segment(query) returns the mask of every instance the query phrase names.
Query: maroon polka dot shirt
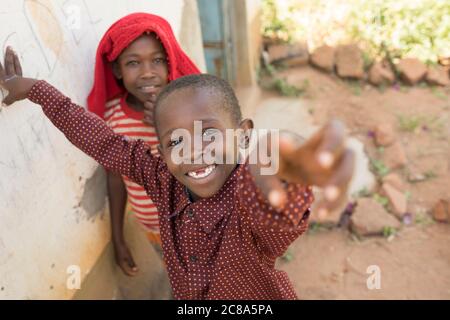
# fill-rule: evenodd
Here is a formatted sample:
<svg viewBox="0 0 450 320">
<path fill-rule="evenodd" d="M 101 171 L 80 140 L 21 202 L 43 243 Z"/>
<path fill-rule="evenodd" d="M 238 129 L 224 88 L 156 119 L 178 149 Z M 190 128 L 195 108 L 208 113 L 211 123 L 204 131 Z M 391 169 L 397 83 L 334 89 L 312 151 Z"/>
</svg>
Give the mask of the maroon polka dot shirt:
<svg viewBox="0 0 450 320">
<path fill-rule="evenodd" d="M 276 210 L 271 206 L 256 185 L 247 164 L 238 165 L 219 192 L 212 197 L 191 202 L 184 186 L 170 174 L 163 160 L 153 156 L 147 144 L 140 140 L 131 140 L 116 134 L 98 117 L 73 103 L 56 89 L 44 81 L 38 81 L 29 93 L 29 99 L 42 106 L 44 112 L 54 125 L 59 128 L 72 143 L 108 169 L 121 173 L 143 186 L 158 207 L 160 214 L 160 227 L 164 256 L 175 299 L 296 299 L 296 295 L 286 273 L 275 269 L 275 259 L 282 255 L 290 244 L 307 229 L 307 222 L 313 197 L 311 188 L 297 184 L 287 184 L 288 202 L 281 210 Z"/>
</svg>

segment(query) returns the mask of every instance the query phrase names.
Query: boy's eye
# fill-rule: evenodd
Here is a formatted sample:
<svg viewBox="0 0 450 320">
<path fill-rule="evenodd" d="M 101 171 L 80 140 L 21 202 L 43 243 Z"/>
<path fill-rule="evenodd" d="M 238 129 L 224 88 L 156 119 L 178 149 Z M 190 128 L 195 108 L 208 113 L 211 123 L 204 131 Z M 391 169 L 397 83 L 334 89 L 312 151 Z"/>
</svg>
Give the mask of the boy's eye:
<svg viewBox="0 0 450 320">
<path fill-rule="evenodd" d="M 209 128 L 204 130 L 203 135 L 204 137 L 208 137 L 212 136 L 218 132 L 218 129 L 213 128 Z"/>
<path fill-rule="evenodd" d="M 170 147 L 176 146 L 177 145 L 183 141 L 183 137 L 180 137 L 174 140 L 170 140 L 169 144 L 167 145 Z"/>
</svg>

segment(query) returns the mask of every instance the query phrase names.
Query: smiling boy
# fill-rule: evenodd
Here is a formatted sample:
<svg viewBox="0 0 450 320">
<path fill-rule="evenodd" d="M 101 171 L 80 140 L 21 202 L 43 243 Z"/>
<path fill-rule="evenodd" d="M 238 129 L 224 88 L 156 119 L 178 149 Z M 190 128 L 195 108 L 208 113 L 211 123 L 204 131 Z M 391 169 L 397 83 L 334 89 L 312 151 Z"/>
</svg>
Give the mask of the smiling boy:
<svg viewBox="0 0 450 320">
<path fill-rule="evenodd" d="M 178 127 L 194 134 L 194 121 L 202 121 L 205 135 L 210 130 L 224 131 L 228 129 L 252 129 L 252 120 L 241 118 L 239 105 L 232 89 L 225 81 L 209 75 L 196 75 L 183 77 L 172 82 L 161 92 L 156 103 L 154 117 L 160 143 L 161 157 L 154 157 L 146 144 L 139 140 L 130 140 L 114 133 L 101 119 L 87 112 L 46 82 L 21 77 L 19 61 L 13 51 L 7 51 L 5 70 L 0 70 L 0 82 L 9 92 L 6 104 L 26 98 L 42 106 L 44 113 L 66 136 L 73 144 L 111 170 L 121 173 L 144 187 L 158 207 L 164 256 L 175 299 L 293 299 L 297 297 L 293 287 L 285 273 L 275 269 L 275 261 L 299 235 L 305 232 L 313 198 L 311 184 L 325 187 L 327 201 L 324 208 L 333 208 L 341 201 L 351 177 L 354 164 L 353 153 L 344 147 L 343 127 L 334 121 L 305 143 L 299 146 L 293 136 L 288 136 L 281 141 L 280 152 L 280 169 L 276 175 L 266 176 L 260 174 L 261 164 L 237 164 L 237 150 L 225 142 L 221 153 L 215 156 L 226 160 L 228 152 L 233 152 L 234 163 L 194 164 L 192 160 L 202 156 L 206 143 L 198 150 L 192 150 L 189 163 L 177 164 L 172 161 L 173 147 L 187 141 L 173 133 Z"/>
</svg>

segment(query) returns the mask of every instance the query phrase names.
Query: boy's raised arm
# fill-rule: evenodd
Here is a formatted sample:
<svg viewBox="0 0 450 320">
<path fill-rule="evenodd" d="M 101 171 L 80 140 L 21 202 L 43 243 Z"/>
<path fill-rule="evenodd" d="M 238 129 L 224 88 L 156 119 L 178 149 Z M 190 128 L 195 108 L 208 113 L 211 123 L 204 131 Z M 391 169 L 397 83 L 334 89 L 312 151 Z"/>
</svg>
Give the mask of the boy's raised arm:
<svg viewBox="0 0 450 320">
<path fill-rule="evenodd" d="M 75 104 L 55 88 L 44 81 L 40 79 L 32 88 L 28 96 L 29 100 L 42 106 L 43 111 L 56 127 L 61 130 L 68 139 L 77 147 L 103 165 L 106 169 L 117 172 L 128 177 L 140 185 L 144 184 L 144 168 L 149 171 L 155 171 L 154 167 L 157 161 L 151 154 L 150 149 L 144 141 L 127 139 L 126 137 L 116 134 L 107 126 L 105 122 L 96 115 Z"/>
<path fill-rule="evenodd" d="M 93 158 L 109 170 L 117 172 L 128 177 L 142 186 L 146 181 L 156 177 L 159 160 L 151 155 L 150 149 L 143 141 L 135 140 L 129 140 L 122 136 L 116 134 L 107 126 L 105 122 L 96 115 L 75 104 L 71 100 L 45 81 L 27 78 L 23 79 L 17 55 L 8 47 L 5 57 L 5 69 L 0 63 L 0 85 L 9 91 L 9 95 L 4 99 L 3 104 L 11 104 L 19 100 L 27 98 L 33 102 L 42 106 L 43 111 L 50 120 L 74 145 Z"/>
</svg>

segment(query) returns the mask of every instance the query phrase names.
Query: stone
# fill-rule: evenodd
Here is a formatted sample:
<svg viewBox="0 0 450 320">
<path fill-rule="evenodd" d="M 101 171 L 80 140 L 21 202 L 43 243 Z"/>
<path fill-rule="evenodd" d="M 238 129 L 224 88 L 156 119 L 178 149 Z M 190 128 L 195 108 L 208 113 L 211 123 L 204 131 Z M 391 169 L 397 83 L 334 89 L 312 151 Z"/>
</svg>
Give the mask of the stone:
<svg viewBox="0 0 450 320">
<path fill-rule="evenodd" d="M 407 158 L 404 149 L 398 141 L 386 148 L 385 148 L 383 153 L 381 157 L 384 164 L 391 170 L 400 168 L 404 167 L 407 163 Z"/>
<path fill-rule="evenodd" d="M 283 65 L 287 67 L 297 67 L 307 65 L 309 60 L 309 55 L 307 54 L 303 55 L 300 55 L 288 58 L 284 60 L 282 60 Z"/>
<path fill-rule="evenodd" d="M 382 123 L 382 124 L 377 125 L 374 130 L 374 132 L 375 142 L 377 146 L 387 146 L 392 144 L 396 139 L 394 128 L 390 125 L 386 123 Z"/>
<path fill-rule="evenodd" d="M 350 227 L 353 232 L 360 236 L 381 235 L 386 227 L 398 229 L 401 227 L 401 223 L 392 215 L 385 211 L 382 205 L 371 198 L 359 198 L 355 210 L 350 218 Z"/>
<path fill-rule="evenodd" d="M 364 63 L 361 50 L 354 44 L 339 46 L 336 51 L 336 67 L 337 73 L 340 77 L 345 78 L 362 79 L 364 76 Z"/>
<path fill-rule="evenodd" d="M 426 80 L 429 84 L 434 85 L 442 86 L 446 86 L 450 85 L 450 80 L 449 76 L 448 71 L 445 67 L 439 66 L 429 66 L 428 69 L 426 76 Z"/>
<path fill-rule="evenodd" d="M 383 183 L 382 186 L 382 193 L 388 198 L 393 212 L 400 220 L 407 211 L 407 199 L 405 194 L 399 190 L 397 189 L 389 183 Z"/>
<path fill-rule="evenodd" d="M 374 85 L 376 86 L 385 85 L 389 85 L 393 84 L 395 80 L 395 76 L 393 72 L 387 63 L 379 62 L 375 62 L 371 67 L 369 71 L 368 78 L 369 82 Z"/>
<path fill-rule="evenodd" d="M 323 70 L 328 72 L 332 72 L 334 71 L 335 59 L 335 50 L 334 48 L 327 45 L 322 45 L 324 46 L 319 47 L 311 54 L 310 59 L 311 64 Z"/>
<path fill-rule="evenodd" d="M 306 43 L 297 43 L 295 44 L 278 44 L 269 46 L 268 51 L 269 59 L 269 63 L 278 62 L 282 62 L 288 66 L 292 66 L 303 65 L 308 62 L 309 56 L 308 49 Z"/>
<path fill-rule="evenodd" d="M 385 183 L 387 183 L 391 185 L 401 192 L 405 192 L 406 190 L 406 186 L 404 182 L 400 176 L 396 173 L 389 173 L 389 174 L 382 178 L 382 182 Z"/>
<path fill-rule="evenodd" d="M 414 85 L 422 80 L 425 76 L 427 72 L 427 69 L 424 63 L 417 59 L 413 58 L 405 58 L 398 63 L 397 68 L 403 81 L 410 85 Z"/>
<path fill-rule="evenodd" d="M 433 208 L 432 213 L 434 219 L 439 222 L 450 222 L 450 201 L 448 200 L 440 199 L 435 205 Z"/>
<path fill-rule="evenodd" d="M 352 178 L 348 186 L 348 190 L 347 192 L 350 197 L 355 194 L 359 193 L 361 190 L 365 190 L 370 191 L 375 189 L 377 183 L 376 179 L 370 169 L 370 162 L 368 157 L 364 149 L 365 147 L 363 143 L 354 137 L 348 137 L 346 143 L 346 147 L 354 152 L 355 161 L 355 165 Z"/>
<path fill-rule="evenodd" d="M 408 174 L 408 182 L 412 183 L 416 183 L 421 182 L 426 180 L 427 178 L 424 174 L 420 173 L 417 173 L 413 172 Z"/>
</svg>

